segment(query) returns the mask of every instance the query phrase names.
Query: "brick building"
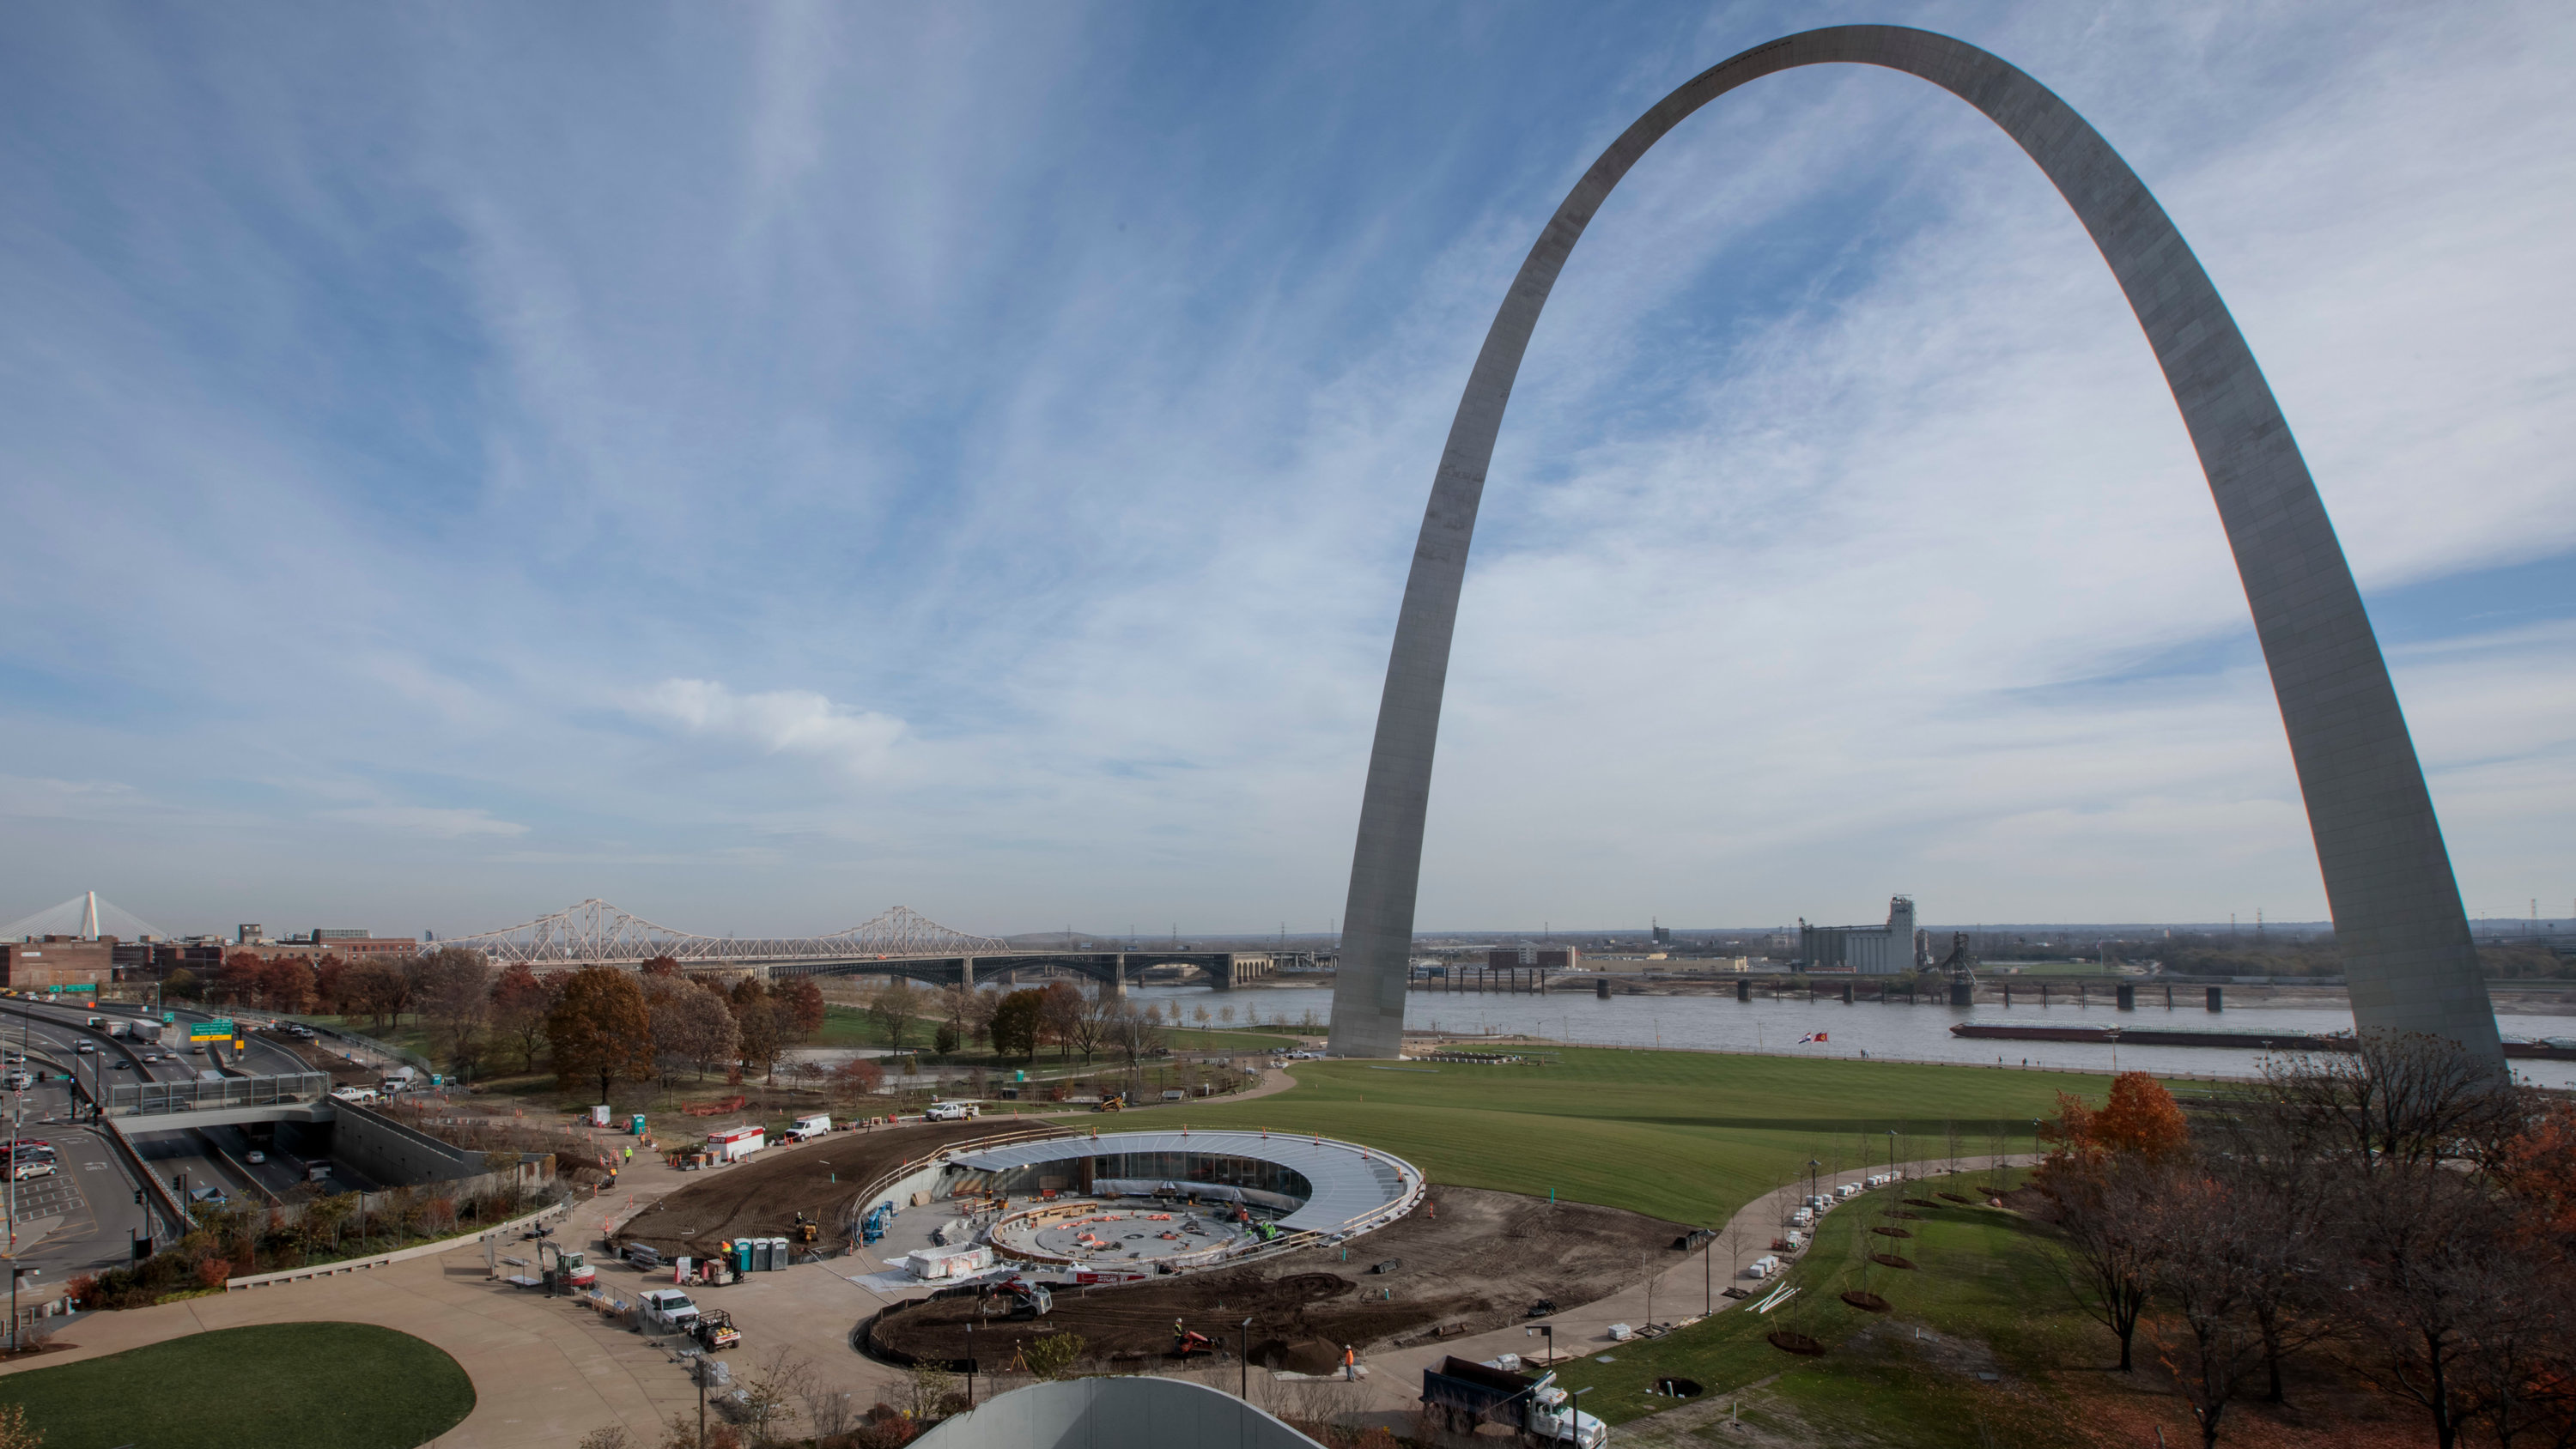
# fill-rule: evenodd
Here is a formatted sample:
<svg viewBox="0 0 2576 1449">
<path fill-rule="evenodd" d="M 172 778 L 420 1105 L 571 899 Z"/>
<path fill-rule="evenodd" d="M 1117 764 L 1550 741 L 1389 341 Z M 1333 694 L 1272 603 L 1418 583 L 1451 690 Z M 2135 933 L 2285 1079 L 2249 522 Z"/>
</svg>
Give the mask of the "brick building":
<svg viewBox="0 0 2576 1449">
<path fill-rule="evenodd" d="M 87 986 L 93 988 L 110 983 L 114 978 L 115 937 L 102 937 L 92 940 L 66 936 L 49 936 L 40 940 L 0 943 L 0 983 L 13 990 L 40 990 L 51 988 Z"/>
</svg>

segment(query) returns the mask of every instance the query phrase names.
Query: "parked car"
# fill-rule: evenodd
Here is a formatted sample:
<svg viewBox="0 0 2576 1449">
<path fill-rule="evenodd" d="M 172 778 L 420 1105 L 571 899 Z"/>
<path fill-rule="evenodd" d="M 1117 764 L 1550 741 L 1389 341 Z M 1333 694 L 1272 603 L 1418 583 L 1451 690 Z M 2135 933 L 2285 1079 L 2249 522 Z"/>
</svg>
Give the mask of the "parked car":
<svg viewBox="0 0 2576 1449">
<path fill-rule="evenodd" d="M 228 1205 L 228 1197 L 221 1189 L 210 1187 L 192 1189 L 188 1194 L 191 1205 L 206 1205 L 220 1207 Z"/>
<path fill-rule="evenodd" d="M 12 1180 L 22 1181 L 56 1175 L 58 1168 L 53 1161 L 41 1159 L 18 1162 L 12 1169 Z"/>
<path fill-rule="evenodd" d="M 94 1043 L 85 1040 L 77 1043 L 75 1049 L 77 1054 L 90 1054 L 96 1052 L 97 1048 Z"/>
<path fill-rule="evenodd" d="M 255 1165 L 264 1164 L 267 1159 L 264 1151 L 254 1149 L 246 1152 L 246 1161 L 250 1164 Z"/>
</svg>

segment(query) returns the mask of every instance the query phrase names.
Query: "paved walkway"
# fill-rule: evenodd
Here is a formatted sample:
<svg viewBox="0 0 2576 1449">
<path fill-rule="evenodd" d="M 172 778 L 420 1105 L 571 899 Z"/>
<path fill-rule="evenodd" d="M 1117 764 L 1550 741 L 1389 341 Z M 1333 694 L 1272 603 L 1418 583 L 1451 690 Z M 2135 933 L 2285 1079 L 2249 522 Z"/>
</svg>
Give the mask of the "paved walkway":
<svg viewBox="0 0 2576 1449">
<path fill-rule="evenodd" d="M 1483 1361 L 1511 1352 L 1538 1363 L 1551 1342 L 1532 1331 L 1539 1322 L 1555 1325 L 1553 1344 L 1558 1362 L 1603 1351 L 1615 1342 L 1607 1330 L 1614 1323 L 1647 1324 L 1650 1293 L 1654 1322 L 1673 1322 L 1707 1313 L 1715 1284 L 1734 1282 L 1732 1275 L 1714 1276 L 1713 1262 L 1731 1257 L 1723 1233 L 1706 1248 L 1682 1257 L 1652 1277 L 1606 1297 L 1524 1325 L 1477 1336 L 1379 1353 L 1365 1360 L 1371 1369 L 1361 1410 L 1372 1413 L 1401 1412 L 1408 1424 L 1418 1405 L 1422 1371 L 1451 1356 Z M 1744 1230 L 1743 1262 L 1768 1254 L 1784 1212 L 1811 1194 L 1808 1182 L 1803 1180 L 1747 1204 L 1728 1223 Z M 1827 1191 L 1885 1169 L 1873 1167 L 1815 1178 L 1816 1190 Z M 1909 1177 L 1947 1171 L 1947 1161 L 1921 1161 L 1902 1165 Z M 1714 1312 L 1723 1313 L 1736 1303 L 1747 1301 L 1714 1296 Z M 2005 1159 L 2013 1167 L 2025 1167 L 2038 1159 L 2024 1153 Z"/>
</svg>

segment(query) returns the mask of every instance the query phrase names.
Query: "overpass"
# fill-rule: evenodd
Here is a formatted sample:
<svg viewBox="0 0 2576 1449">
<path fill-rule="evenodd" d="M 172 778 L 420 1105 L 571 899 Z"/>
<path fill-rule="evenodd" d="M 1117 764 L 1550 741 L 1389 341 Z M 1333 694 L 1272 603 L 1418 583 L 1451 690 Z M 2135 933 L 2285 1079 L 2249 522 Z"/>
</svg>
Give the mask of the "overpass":
<svg viewBox="0 0 2576 1449">
<path fill-rule="evenodd" d="M 1093 980 L 1120 995 L 1135 977 L 1158 966 L 1192 967 L 1220 990 L 1250 983 L 1287 966 L 1312 967 L 1312 953 L 1143 949 L 1076 950 L 1017 947 L 1006 941 L 953 930 L 900 905 L 848 930 L 817 937 L 787 938 L 710 937 L 666 928 L 592 898 L 567 909 L 506 929 L 434 943 L 481 951 L 498 966 L 525 964 L 540 972 L 594 966 L 640 967 L 645 961 L 668 958 L 684 969 L 748 970 L 764 977 L 886 975 L 938 985 L 1016 983 L 1023 973 L 1066 972 Z"/>
<path fill-rule="evenodd" d="M 213 1126 L 282 1121 L 329 1122 L 336 1118 L 338 1104 L 330 1097 L 331 1077 L 320 1072 L 290 1075 L 159 1082 L 128 1082 L 109 1085 L 99 1106 L 102 1116 L 127 1133 L 176 1131 Z"/>
</svg>

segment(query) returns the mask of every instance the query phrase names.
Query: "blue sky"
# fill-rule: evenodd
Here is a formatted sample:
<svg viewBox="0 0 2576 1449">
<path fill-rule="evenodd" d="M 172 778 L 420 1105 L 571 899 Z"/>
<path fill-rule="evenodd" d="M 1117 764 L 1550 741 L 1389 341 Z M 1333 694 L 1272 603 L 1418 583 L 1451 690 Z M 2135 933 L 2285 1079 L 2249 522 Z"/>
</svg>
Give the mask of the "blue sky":
<svg viewBox="0 0 2576 1449">
<path fill-rule="evenodd" d="M 2561 6 L 2208 5 L 1075 5 L 540 7 L 15 6 L 0 21 L 0 492 L 0 870 L 22 911 L 91 887 L 167 928 L 493 929 L 594 894 L 688 930 L 833 930 L 900 902 L 974 931 L 1323 928 L 1341 907 L 1367 741 L 1404 564 L 1451 408 L 1505 282 L 1566 185 L 1637 112 L 1693 72 L 1782 32 L 1842 19 L 1899 19 L 1983 43 L 2061 91 L 2138 167 L 2209 266 L 2283 399 L 2382 628 L 2472 911 L 2567 913 L 2576 888 L 2576 480 L 2572 480 L 2576 19 Z M 1766 80 L 1696 117 L 1631 174 L 1574 257 L 1531 351 L 1493 469 L 1458 639 L 1423 882 L 1425 927 L 1870 919 L 1903 890 L 1934 920 L 2318 918 L 2314 857 L 2230 562 L 2169 396 L 2097 255 L 2027 160 L 1955 100 L 1886 73 L 1808 71 Z"/>
</svg>

